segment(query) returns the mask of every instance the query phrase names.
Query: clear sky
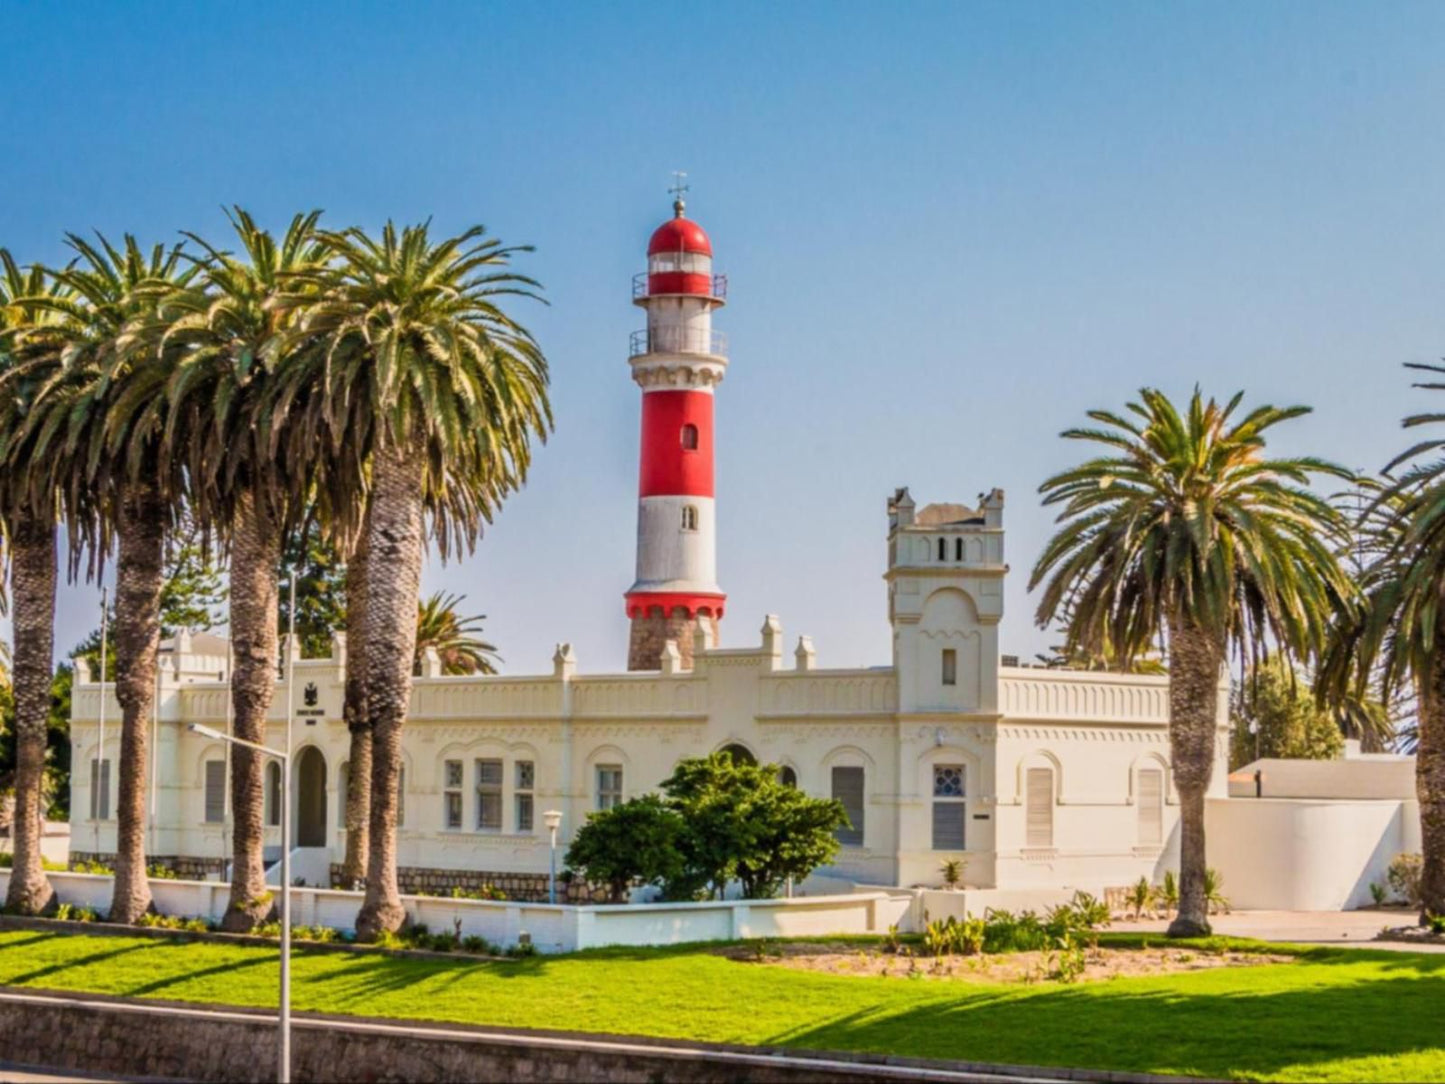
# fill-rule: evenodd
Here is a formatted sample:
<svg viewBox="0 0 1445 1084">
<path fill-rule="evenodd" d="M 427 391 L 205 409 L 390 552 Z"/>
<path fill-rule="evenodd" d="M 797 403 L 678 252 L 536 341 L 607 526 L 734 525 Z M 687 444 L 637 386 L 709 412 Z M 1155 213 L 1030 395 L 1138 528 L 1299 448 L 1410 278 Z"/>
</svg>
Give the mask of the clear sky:
<svg viewBox="0 0 1445 1084">
<path fill-rule="evenodd" d="M 450 230 L 481 222 L 506 241 L 538 246 L 522 267 L 545 282 L 550 308 L 519 306 L 552 360 L 557 431 L 473 558 L 426 570 L 427 587 L 466 592 L 514 673 L 547 668 L 554 643 L 571 639 L 584 672 L 623 667 L 627 634 L 621 594 L 632 582 L 639 396 L 626 368 L 627 334 L 643 322 L 628 297 L 650 231 L 667 216 L 670 170 L 689 171 L 689 212 L 709 230 L 732 295 L 717 324 L 731 336 L 733 362 L 718 402 L 719 577 L 730 598 L 724 644 L 754 644 L 765 612 L 778 612 L 788 635 L 812 634 L 823 666 L 889 661 L 883 573 L 886 496 L 905 483 L 919 500 L 971 500 L 994 485 L 1006 489 L 1010 575 L 1002 650 L 1030 655 L 1052 639 L 1034 629 L 1025 579 L 1050 525 L 1034 494 L 1040 479 L 1079 454 L 1055 437 L 1091 406 L 1119 405 L 1141 384 L 1314 405 L 1315 416 L 1288 427 L 1284 447 L 1376 469 L 1404 444 L 1397 420 L 1426 401 L 1399 366 L 1445 353 L 1445 65 L 1445 4 L 1310 3 L 580 4 L 4 4 L 6 55 L 0 78 L 0 241 L 23 260 L 62 260 L 62 231 L 95 229 L 171 240 L 182 227 L 221 236 L 221 204 L 239 202 L 278 227 L 297 209 L 323 207 L 332 226 L 427 218 Z M 57 645 L 64 652 L 94 624 L 98 593 L 84 585 L 63 591 Z"/>
</svg>

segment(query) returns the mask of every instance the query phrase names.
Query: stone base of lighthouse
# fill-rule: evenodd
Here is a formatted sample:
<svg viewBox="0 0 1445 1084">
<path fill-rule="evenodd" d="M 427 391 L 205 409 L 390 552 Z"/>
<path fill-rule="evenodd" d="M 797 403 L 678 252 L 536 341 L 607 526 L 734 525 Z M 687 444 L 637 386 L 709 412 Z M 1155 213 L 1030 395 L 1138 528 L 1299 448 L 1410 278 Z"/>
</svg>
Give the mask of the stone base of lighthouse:
<svg viewBox="0 0 1445 1084">
<path fill-rule="evenodd" d="M 632 617 L 628 663 L 628 671 L 655 671 L 661 669 L 662 652 L 668 639 L 676 642 L 683 669 L 691 669 L 693 664 L 695 634 L 699 629 L 703 632 L 705 647 L 712 648 L 718 645 L 718 618 L 705 614 L 690 618 L 682 607 L 674 608 L 671 614 L 665 614 L 662 607 L 650 607 L 648 614 Z"/>
</svg>

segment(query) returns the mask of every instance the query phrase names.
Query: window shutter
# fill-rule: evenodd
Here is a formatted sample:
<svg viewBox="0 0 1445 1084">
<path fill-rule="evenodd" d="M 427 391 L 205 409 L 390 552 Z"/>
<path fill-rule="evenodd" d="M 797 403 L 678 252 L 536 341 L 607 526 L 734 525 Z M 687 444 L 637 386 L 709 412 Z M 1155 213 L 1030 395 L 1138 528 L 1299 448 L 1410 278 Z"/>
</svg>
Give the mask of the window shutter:
<svg viewBox="0 0 1445 1084">
<path fill-rule="evenodd" d="M 1157 769 L 1145 769 L 1138 772 L 1138 823 L 1140 844 L 1150 845 L 1163 843 L 1163 772 Z"/>
<path fill-rule="evenodd" d="M 934 850 L 947 851 L 960 851 L 965 849 L 965 834 L 966 806 L 961 802 L 955 801 L 943 802 L 935 801 L 932 807 L 932 846 Z"/>
<path fill-rule="evenodd" d="M 224 820 L 225 800 L 225 762 L 221 760 L 210 760 L 205 763 L 204 794 L 204 818 L 206 823 L 219 823 Z"/>
<path fill-rule="evenodd" d="M 1030 847 L 1053 847 L 1052 825 L 1053 803 L 1053 771 L 1047 768 L 1029 768 L 1026 775 L 1026 845 Z"/>
<path fill-rule="evenodd" d="M 843 804 L 851 826 L 838 829 L 835 837 L 845 846 L 862 846 L 864 841 L 864 769 L 860 767 L 833 767 L 832 772 L 832 796 Z"/>
</svg>

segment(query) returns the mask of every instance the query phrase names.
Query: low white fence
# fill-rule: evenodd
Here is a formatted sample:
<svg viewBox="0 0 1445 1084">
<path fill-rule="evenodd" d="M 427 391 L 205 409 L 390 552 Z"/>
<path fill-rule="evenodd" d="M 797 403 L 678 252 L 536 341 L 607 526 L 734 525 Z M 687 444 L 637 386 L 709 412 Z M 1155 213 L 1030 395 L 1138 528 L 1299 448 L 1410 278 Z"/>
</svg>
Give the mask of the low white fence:
<svg viewBox="0 0 1445 1084">
<path fill-rule="evenodd" d="M 819 936 L 881 932 L 902 919 L 910 900 L 879 892 L 788 899 L 584 906 L 410 896 L 401 897 L 412 922 L 424 923 L 434 932 L 460 931 L 462 936 L 479 936 L 505 949 L 516 945 L 525 932 L 540 952 L 555 953 L 604 946 L 655 946 L 747 938 Z M 153 879 L 150 883 L 156 909 L 163 914 L 219 921 L 226 909 L 229 891 L 227 883 Z M 351 930 L 364 895 L 359 892 L 302 887 L 291 889 L 292 923 Z M 67 872 L 47 874 L 60 902 L 105 912 L 111 904 L 112 880 L 109 876 Z M 0 870 L 0 894 L 8 887 L 9 870 Z"/>
</svg>

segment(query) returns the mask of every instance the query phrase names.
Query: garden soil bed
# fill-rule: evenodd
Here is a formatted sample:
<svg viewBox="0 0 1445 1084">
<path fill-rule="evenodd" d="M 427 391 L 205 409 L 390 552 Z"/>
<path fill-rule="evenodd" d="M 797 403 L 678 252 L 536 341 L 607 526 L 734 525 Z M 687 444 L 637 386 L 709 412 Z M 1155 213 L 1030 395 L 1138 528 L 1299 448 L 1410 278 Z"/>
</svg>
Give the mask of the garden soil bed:
<svg viewBox="0 0 1445 1084">
<path fill-rule="evenodd" d="M 984 984 L 1047 981 L 1056 969 L 1056 955 L 1048 952 L 1021 952 L 990 955 L 937 957 L 886 953 L 835 943 L 792 942 L 770 945 L 765 955 L 752 946 L 732 946 L 718 949 L 716 954 L 745 963 L 840 975 L 907 978 L 914 974 L 926 979 L 946 979 Z M 1101 981 L 1126 977 L 1141 977 L 1233 967 L 1259 966 L 1292 962 L 1294 956 L 1248 952 L 1208 952 L 1177 948 L 1119 949 L 1106 947 L 1086 950 L 1086 966 L 1078 981 Z"/>
</svg>

